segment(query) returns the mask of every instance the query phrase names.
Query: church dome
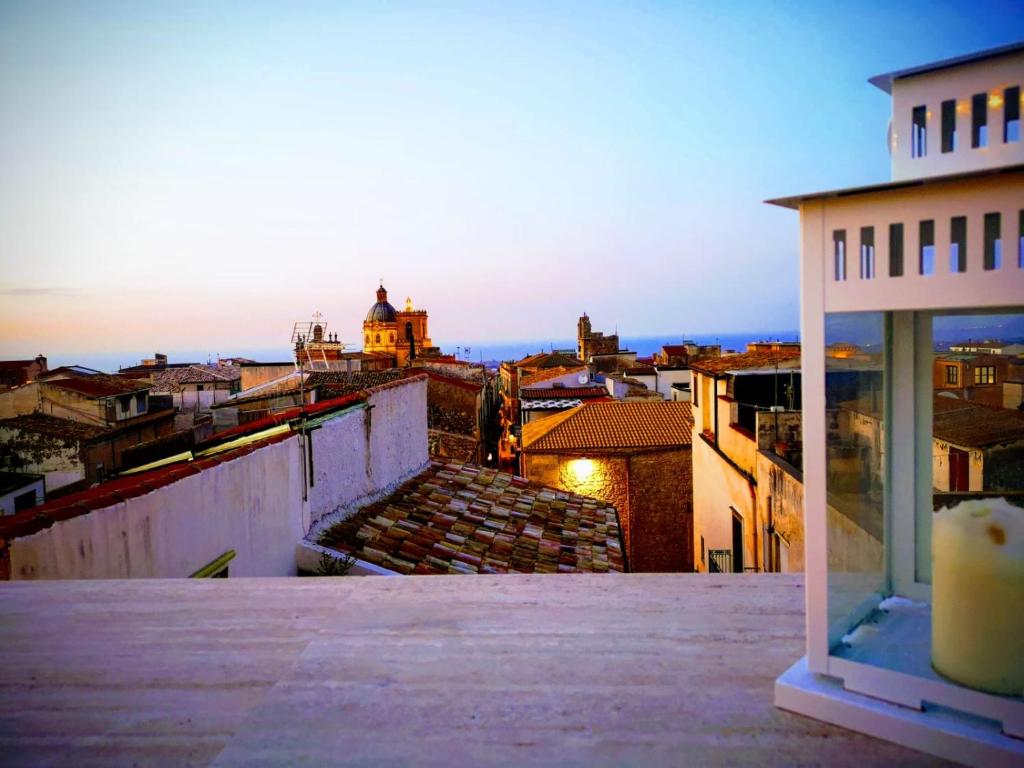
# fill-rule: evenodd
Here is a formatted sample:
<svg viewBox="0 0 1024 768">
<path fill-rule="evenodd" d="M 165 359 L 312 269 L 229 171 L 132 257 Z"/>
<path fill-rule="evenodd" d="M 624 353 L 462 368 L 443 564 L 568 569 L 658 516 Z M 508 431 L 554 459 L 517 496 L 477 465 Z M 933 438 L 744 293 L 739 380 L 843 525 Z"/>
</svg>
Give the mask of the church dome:
<svg viewBox="0 0 1024 768">
<path fill-rule="evenodd" d="M 374 304 L 367 313 L 365 322 L 396 323 L 396 310 L 387 300 L 387 291 L 381 285 L 377 291 L 377 303 Z"/>
</svg>

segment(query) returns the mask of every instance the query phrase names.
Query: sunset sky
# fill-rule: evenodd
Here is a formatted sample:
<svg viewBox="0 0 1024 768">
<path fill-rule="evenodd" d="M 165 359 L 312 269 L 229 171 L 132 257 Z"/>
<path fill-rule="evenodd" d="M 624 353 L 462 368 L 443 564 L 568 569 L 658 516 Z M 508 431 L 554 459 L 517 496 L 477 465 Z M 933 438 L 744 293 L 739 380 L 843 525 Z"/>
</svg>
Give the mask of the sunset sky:
<svg viewBox="0 0 1024 768">
<path fill-rule="evenodd" d="M 887 180 L 887 96 L 865 82 L 870 75 L 1024 39 L 1021 3 L 752 3 L 465 3 L 7 3 L 0 10 L 0 358 L 54 351 L 237 349 L 285 344 L 293 322 L 320 310 L 343 339 L 355 342 L 381 276 L 396 307 L 408 296 L 428 311 L 435 343 L 573 336 L 577 316 L 586 309 L 597 327 L 633 335 L 797 328 L 797 215 L 761 204 L 768 197 Z"/>
</svg>

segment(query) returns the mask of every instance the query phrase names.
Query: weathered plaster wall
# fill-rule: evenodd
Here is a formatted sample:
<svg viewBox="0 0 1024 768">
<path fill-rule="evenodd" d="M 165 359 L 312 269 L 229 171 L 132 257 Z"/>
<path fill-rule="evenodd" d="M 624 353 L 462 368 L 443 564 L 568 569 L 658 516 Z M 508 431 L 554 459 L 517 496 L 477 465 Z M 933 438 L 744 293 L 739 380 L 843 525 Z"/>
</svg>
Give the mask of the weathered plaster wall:
<svg viewBox="0 0 1024 768">
<path fill-rule="evenodd" d="M 32 474 L 41 474 L 45 476 L 46 489 L 50 492 L 84 479 L 86 475 L 86 468 L 82 458 L 80 445 L 77 440 L 0 427 L 0 444 L 3 452 L 12 452 L 19 460 L 17 471 Z"/>
<path fill-rule="evenodd" d="M 802 411 L 789 411 L 771 412 L 761 411 L 756 413 L 756 424 L 757 446 L 758 450 L 773 450 L 775 443 L 779 441 L 791 444 L 802 443 Z"/>
<path fill-rule="evenodd" d="M 310 531 L 315 518 L 385 494 L 427 464 L 426 381 L 418 378 L 372 392 L 365 406 L 343 411 L 311 433 L 313 457 L 313 483 L 303 501 L 304 468 L 308 472 L 308 448 L 297 434 L 138 497 L 57 523 L 37 534 L 10 540 L 11 578 L 101 578 L 186 577 L 232 548 L 238 553 L 229 568 L 232 576 L 294 575 L 296 543 Z"/>
<path fill-rule="evenodd" d="M 933 476 L 932 481 L 934 489 L 947 493 L 950 489 L 950 470 L 949 451 L 951 447 L 966 451 L 968 456 L 969 475 L 968 479 L 970 491 L 983 491 L 984 461 L 982 450 L 953 445 L 941 440 L 933 439 Z"/>
<path fill-rule="evenodd" d="M 39 397 L 40 383 L 31 383 L 9 390 L 0 392 L 0 419 L 12 418 L 17 416 L 34 412 L 39 407 Z"/>
<path fill-rule="evenodd" d="M 701 540 L 703 535 L 705 550 L 716 549 L 732 550 L 732 509 L 743 518 L 744 550 L 744 565 L 753 565 L 754 502 L 749 482 L 720 456 L 702 437 L 695 435 L 692 448 L 693 462 L 693 504 L 695 569 L 704 572 L 708 570 L 708 559 L 700 560 Z"/>
<path fill-rule="evenodd" d="M 673 394 L 672 385 L 677 383 L 684 384 L 691 384 L 692 372 L 690 369 L 663 369 L 659 368 L 656 377 L 656 389 L 666 400 L 673 400 Z"/>
<path fill-rule="evenodd" d="M 310 491 L 311 522 L 315 524 L 328 515 L 343 518 L 365 504 L 388 493 L 411 476 L 423 469 L 429 460 L 426 415 L 427 384 L 425 379 L 415 379 L 372 391 L 367 403 L 326 422 L 309 436 L 313 449 L 314 484 Z"/>
<path fill-rule="evenodd" d="M 240 367 L 241 373 L 240 388 L 243 392 L 248 389 L 294 373 L 296 369 L 293 364 L 284 365 L 266 365 L 254 366 L 244 365 Z"/>
<path fill-rule="evenodd" d="M 263 576 L 295 574 L 295 543 L 304 533 L 301 476 L 297 438 L 292 437 L 121 503 L 66 520 L 33 535 L 9 541 L 11 579 L 186 577 L 232 548 L 238 553 L 230 565 L 231 576 Z"/>
<path fill-rule="evenodd" d="M 765 536 L 769 525 L 780 535 L 787 549 L 782 559 L 785 565 L 783 572 L 801 572 L 804 568 L 803 475 L 793 473 L 781 459 L 759 452 L 757 460 L 757 500 Z"/>
</svg>

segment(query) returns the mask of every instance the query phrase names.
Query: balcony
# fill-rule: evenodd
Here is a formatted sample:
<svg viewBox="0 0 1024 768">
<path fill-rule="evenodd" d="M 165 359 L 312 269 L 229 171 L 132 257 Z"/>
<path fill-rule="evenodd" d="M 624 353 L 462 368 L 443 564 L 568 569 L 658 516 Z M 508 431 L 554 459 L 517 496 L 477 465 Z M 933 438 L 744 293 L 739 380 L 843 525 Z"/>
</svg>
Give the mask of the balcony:
<svg viewBox="0 0 1024 768">
<path fill-rule="evenodd" d="M 802 577 L 765 575 L 599 575 L 537 576 L 368 578 L 11 582 L 0 587 L 0 753 L 5 764 L 384 765 L 641 765 L 718 764 L 935 765 L 931 757 L 776 709 L 772 704 L 774 679 L 804 653 L 804 594 Z"/>
</svg>

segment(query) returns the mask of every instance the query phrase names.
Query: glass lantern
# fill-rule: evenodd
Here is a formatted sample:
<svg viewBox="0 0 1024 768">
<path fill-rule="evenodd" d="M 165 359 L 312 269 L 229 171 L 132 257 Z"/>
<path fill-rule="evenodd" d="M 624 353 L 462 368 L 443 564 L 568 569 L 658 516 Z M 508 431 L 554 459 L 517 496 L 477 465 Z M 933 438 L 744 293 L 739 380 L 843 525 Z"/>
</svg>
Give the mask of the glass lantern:
<svg viewBox="0 0 1024 768">
<path fill-rule="evenodd" d="M 811 363 L 805 339 L 805 507 L 807 552 L 808 656 L 778 680 L 776 701 L 780 706 L 967 763 L 1024 765 L 1024 306 L 956 309 L 824 312 L 817 365 Z M 819 435 L 817 461 L 806 452 L 814 431 Z"/>
<path fill-rule="evenodd" d="M 776 705 L 966 764 L 1024 766 L 1024 262 L 1024 144 L 1018 137 L 1024 100 L 1024 42 L 870 77 L 869 81 L 891 99 L 890 182 L 782 198 L 768 202 L 799 211 L 803 396 L 804 523 L 807 618 L 807 655 L 776 681 Z"/>
</svg>

